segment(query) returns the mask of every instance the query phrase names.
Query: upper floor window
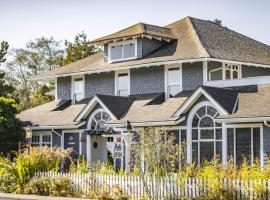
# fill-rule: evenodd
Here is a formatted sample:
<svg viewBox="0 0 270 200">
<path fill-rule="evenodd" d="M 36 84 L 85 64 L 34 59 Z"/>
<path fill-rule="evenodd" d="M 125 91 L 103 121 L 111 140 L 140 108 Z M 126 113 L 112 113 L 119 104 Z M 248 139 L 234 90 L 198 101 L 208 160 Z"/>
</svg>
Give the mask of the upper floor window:
<svg viewBox="0 0 270 200">
<path fill-rule="evenodd" d="M 125 71 L 125 72 L 116 73 L 116 81 L 115 79 L 116 85 L 116 95 L 119 96 L 128 96 L 130 93 L 130 82 L 129 71 Z"/>
<path fill-rule="evenodd" d="M 241 69 L 241 65 L 239 64 L 226 63 L 222 63 L 222 66 L 218 67 L 215 67 L 209 71 L 209 81 L 222 80 L 227 80 L 240 79 L 242 76 Z"/>
<path fill-rule="evenodd" d="M 113 62 L 118 61 L 128 60 L 137 58 L 137 42 L 136 40 L 132 40 L 130 41 L 120 42 L 114 43 L 110 43 L 108 46 L 108 58 L 109 62 Z"/>
<path fill-rule="evenodd" d="M 181 69 L 180 67 L 174 67 L 172 68 L 168 68 L 167 71 L 167 94 L 170 96 L 174 96 L 182 90 Z"/>
<path fill-rule="evenodd" d="M 74 77 L 73 80 L 73 103 L 75 103 L 83 99 L 85 95 L 84 92 L 84 78 L 82 77 Z"/>
</svg>

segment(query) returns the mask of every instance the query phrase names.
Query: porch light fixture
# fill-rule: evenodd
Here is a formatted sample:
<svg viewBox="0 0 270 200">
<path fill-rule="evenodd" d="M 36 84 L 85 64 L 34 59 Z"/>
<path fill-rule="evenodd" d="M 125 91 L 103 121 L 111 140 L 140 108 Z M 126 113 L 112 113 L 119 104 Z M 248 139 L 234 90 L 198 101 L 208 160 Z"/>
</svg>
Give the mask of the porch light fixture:
<svg viewBox="0 0 270 200">
<path fill-rule="evenodd" d="M 32 130 L 31 126 L 29 126 L 25 129 L 26 135 L 27 140 L 28 139 L 32 138 Z"/>
</svg>

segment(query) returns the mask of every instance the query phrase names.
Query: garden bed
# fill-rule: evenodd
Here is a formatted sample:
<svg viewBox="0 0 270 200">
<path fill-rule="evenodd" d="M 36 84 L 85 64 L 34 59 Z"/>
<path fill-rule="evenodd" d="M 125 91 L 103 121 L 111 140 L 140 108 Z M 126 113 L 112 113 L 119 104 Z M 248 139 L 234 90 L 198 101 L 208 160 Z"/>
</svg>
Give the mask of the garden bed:
<svg viewBox="0 0 270 200">
<path fill-rule="evenodd" d="M 80 198 L 76 198 L 60 197 L 54 197 L 44 196 L 28 195 L 9 194 L 5 193 L 0 193 L 0 200 L 30 200 L 77 200 Z M 83 199 L 86 200 L 88 199 Z M 90 200 L 89 198 L 88 200 Z"/>
</svg>

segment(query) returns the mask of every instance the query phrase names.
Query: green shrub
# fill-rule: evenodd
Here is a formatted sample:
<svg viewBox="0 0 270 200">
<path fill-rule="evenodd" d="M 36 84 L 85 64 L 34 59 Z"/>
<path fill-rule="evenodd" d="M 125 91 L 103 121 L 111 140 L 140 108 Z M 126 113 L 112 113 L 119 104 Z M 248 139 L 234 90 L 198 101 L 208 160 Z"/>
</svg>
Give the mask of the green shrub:
<svg viewBox="0 0 270 200">
<path fill-rule="evenodd" d="M 2 174 L 4 175 L 0 175 L 0 192 L 7 193 L 18 193 L 16 192 L 20 190 L 19 189 L 15 179 L 11 176 L 8 174 Z"/>
<path fill-rule="evenodd" d="M 32 179 L 25 185 L 24 192 L 26 194 L 32 194 L 44 196 L 48 196 L 65 197 L 77 197 L 79 194 L 78 190 L 77 190 L 72 187 L 72 183 L 70 179 L 67 177 L 55 178 L 41 177 L 37 179 Z"/>
</svg>

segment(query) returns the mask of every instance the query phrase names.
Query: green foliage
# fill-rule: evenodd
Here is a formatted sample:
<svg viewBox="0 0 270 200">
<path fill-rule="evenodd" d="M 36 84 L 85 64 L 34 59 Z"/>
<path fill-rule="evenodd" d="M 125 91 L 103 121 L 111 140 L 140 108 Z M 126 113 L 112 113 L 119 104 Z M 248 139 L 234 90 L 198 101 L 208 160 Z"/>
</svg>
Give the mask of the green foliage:
<svg viewBox="0 0 270 200">
<path fill-rule="evenodd" d="M 55 164 L 67 158 L 69 158 L 71 150 L 61 150 L 60 148 L 40 147 L 33 147 L 29 149 L 31 150 L 26 149 L 22 153 L 18 154 L 16 159 L 12 162 L 4 158 L 0 158 L 0 176 L 5 174 L 9 176 L 14 182 L 14 186 L 16 184 L 17 192 L 21 192 L 25 184 L 33 177 L 35 172 L 44 172 L 51 171 L 55 170 Z"/>
<path fill-rule="evenodd" d="M 72 184 L 69 178 L 65 177 L 55 178 L 52 178 L 43 177 L 36 179 L 32 179 L 25 185 L 24 189 L 24 193 L 28 194 L 32 194 L 44 196 L 48 196 L 65 197 L 76 197 L 77 193 L 73 190 Z"/>
<path fill-rule="evenodd" d="M 34 107 L 39 105 L 44 104 L 53 100 L 53 97 L 49 96 L 46 95 L 46 92 L 48 92 L 52 89 L 46 85 L 44 85 L 40 87 L 33 95 L 31 101 L 29 105 L 29 107 Z"/>
<path fill-rule="evenodd" d="M 65 43 L 66 48 L 65 51 L 65 55 L 61 62 L 62 65 L 66 65 L 81 59 L 85 58 L 94 54 L 98 52 L 99 50 L 93 46 L 89 46 L 87 43 L 87 35 L 83 32 L 79 33 L 75 36 L 73 43 L 66 40 Z"/>
<path fill-rule="evenodd" d="M 6 60 L 6 58 L 5 57 L 8 51 L 9 45 L 6 41 L 2 41 L 0 44 L 0 65 L 1 67 L 1 63 L 5 62 Z"/>
<path fill-rule="evenodd" d="M 12 99 L 7 98 L 3 97 L 0 97 L 0 152 L 8 152 L 12 150 L 16 150 L 18 146 L 18 142 L 22 140 L 24 138 L 24 134 L 21 128 L 22 127 L 22 123 L 17 119 L 16 120 L 16 116 L 18 109 L 18 108 L 14 100 Z"/>
</svg>

